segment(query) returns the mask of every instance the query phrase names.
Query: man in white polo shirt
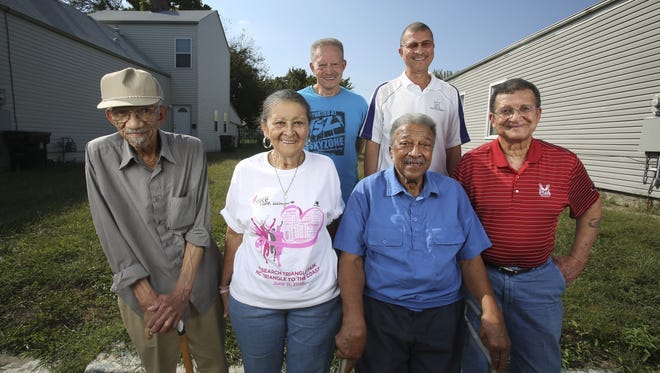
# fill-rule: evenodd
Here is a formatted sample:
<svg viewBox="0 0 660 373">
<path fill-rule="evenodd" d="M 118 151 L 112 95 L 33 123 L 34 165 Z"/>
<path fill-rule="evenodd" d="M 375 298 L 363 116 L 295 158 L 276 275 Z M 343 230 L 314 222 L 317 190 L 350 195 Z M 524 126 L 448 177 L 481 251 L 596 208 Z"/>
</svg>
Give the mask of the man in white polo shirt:
<svg viewBox="0 0 660 373">
<path fill-rule="evenodd" d="M 361 130 L 360 137 L 367 140 L 365 152 L 364 173 L 367 176 L 392 165 L 388 146 L 390 129 L 394 120 L 406 113 L 416 112 L 426 114 L 433 119 L 437 127 L 437 136 L 430 170 L 450 175 L 461 158 L 461 144 L 470 141 L 465 125 L 464 116 L 459 94 L 456 88 L 434 76 L 428 70 L 434 56 L 434 41 L 432 31 L 425 23 L 415 22 L 406 27 L 402 34 L 398 51 L 406 66 L 405 71 L 398 77 L 378 87 L 372 97 L 364 124 Z"/>
</svg>

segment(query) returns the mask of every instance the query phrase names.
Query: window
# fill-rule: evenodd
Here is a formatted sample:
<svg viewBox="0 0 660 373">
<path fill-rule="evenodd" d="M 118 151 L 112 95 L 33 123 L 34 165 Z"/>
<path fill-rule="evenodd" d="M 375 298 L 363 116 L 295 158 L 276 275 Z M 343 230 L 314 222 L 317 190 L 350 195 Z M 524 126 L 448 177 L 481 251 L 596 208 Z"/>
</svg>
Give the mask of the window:
<svg viewBox="0 0 660 373">
<path fill-rule="evenodd" d="M 506 78 L 499 80 L 490 84 L 489 87 L 488 99 L 486 103 L 486 123 L 485 134 L 486 138 L 493 138 L 497 135 L 495 131 L 492 127 L 488 118 L 488 116 L 490 112 L 489 106 L 493 89 L 494 86 L 503 82 L 506 81 Z"/>
<path fill-rule="evenodd" d="M 178 68 L 188 68 L 192 67 L 192 39 L 175 39 L 175 66 Z"/>
</svg>

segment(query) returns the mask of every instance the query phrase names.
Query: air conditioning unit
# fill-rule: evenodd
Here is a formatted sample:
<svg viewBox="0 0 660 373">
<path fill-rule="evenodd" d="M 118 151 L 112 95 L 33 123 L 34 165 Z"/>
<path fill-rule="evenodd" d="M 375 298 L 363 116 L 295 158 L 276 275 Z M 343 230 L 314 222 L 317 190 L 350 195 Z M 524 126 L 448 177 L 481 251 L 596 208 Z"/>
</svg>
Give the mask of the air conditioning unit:
<svg viewBox="0 0 660 373">
<path fill-rule="evenodd" d="M 643 120 L 641 133 L 640 140 L 640 152 L 660 153 L 660 117 L 650 117 Z"/>
</svg>

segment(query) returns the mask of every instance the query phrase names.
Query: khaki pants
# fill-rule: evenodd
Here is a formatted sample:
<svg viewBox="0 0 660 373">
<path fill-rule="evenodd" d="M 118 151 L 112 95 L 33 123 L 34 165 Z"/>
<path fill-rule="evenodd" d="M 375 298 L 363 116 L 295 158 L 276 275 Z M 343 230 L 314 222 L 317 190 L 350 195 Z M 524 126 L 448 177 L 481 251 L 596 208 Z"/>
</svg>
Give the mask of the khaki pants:
<svg viewBox="0 0 660 373">
<path fill-rule="evenodd" d="M 205 373 L 227 373 L 228 367 L 224 349 L 225 323 L 222 313 L 222 308 L 220 296 L 217 301 L 204 314 L 200 314 L 191 304 L 190 318 L 185 322 L 186 338 L 190 352 L 194 360 L 198 372 Z M 147 372 L 175 372 L 181 353 L 179 338 L 176 330 L 163 334 L 155 334 L 149 340 L 145 336 L 145 325 L 143 319 L 126 304 L 122 299 L 118 298 L 119 307 L 122 319 L 129 335 L 136 348 L 142 364 Z"/>
</svg>

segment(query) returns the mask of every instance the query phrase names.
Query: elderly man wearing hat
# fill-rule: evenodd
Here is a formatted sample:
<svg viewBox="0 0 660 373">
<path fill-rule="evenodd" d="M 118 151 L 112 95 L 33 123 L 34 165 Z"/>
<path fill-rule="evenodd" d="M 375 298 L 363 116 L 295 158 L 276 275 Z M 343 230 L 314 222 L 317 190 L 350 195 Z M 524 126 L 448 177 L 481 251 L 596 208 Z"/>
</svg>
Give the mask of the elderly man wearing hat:
<svg viewBox="0 0 660 373">
<path fill-rule="evenodd" d="M 167 115 L 159 83 L 149 72 L 128 68 L 104 75 L 100 82 L 102 99 L 97 108 L 105 110 L 105 118 L 117 129 L 117 133 L 100 137 L 89 142 L 86 148 L 86 175 L 88 196 L 94 225 L 113 274 L 112 291 L 117 293 L 122 320 L 146 370 L 150 372 L 174 372 L 180 355 L 180 345 L 176 327 L 184 322 L 190 351 L 200 372 L 227 372 L 227 364 L 224 352 L 224 323 L 218 290 L 220 252 L 210 234 L 210 210 L 205 152 L 199 139 L 159 130 Z"/>
</svg>

